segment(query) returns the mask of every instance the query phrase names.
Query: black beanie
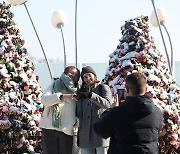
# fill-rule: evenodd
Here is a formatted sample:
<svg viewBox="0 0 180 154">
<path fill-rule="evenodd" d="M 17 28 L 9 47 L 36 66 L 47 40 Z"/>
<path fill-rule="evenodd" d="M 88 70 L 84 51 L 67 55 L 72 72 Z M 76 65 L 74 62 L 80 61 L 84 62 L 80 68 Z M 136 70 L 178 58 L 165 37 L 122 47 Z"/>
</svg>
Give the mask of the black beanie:
<svg viewBox="0 0 180 154">
<path fill-rule="evenodd" d="M 83 80 L 83 75 L 86 73 L 91 73 L 95 75 L 96 77 L 96 74 L 92 67 L 90 66 L 85 66 L 87 67 L 83 67 L 81 73 L 81 77 Z"/>
</svg>

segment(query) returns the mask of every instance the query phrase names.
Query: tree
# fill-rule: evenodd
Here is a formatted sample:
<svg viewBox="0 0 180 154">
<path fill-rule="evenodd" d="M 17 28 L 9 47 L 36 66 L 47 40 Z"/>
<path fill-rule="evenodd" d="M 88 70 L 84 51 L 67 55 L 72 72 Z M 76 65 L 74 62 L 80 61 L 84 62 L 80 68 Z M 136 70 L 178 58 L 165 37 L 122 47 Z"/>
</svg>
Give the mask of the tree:
<svg viewBox="0 0 180 154">
<path fill-rule="evenodd" d="M 163 131 L 159 135 L 159 146 L 160 152 L 164 154 L 168 154 L 173 152 L 177 152 L 180 144 L 180 127 L 179 123 L 180 119 L 180 89 L 177 85 L 175 80 L 171 74 L 163 54 L 156 48 L 153 37 L 149 36 L 148 21 L 148 16 L 143 16 L 132 19 L 125 21 L 125 24 L 121 28 L 122 32 L 122 36 L 119 41 L 117 48 L 108 56 L 110 57 L 109 64 L 105 77 L 103 80 L 103 82 L 109 85 L 113 94 L 114 95 L 118 94 L 120 102 L 124 99 L 125 95 L 124 96 L 125 80 L 126 76 L 131 73 L 136 72 L 142 72 L 146 76 L 148 83 L 148 91 L 150 92 L 155 104 L 160 108 L 163 113 L 164 119 Z"/>
<path fill-rule="evenodd" d="M 4 2 L 0 2 L 0 149 L 1 153 L 18 153 L 16 154 L 42 152 L 41 147 L 40 138 L 41 140 L 41 131 L 38 127 L 39 122 L 41 115 L 43 111 L 43 106 L 41 102 L 42 91 L 38 83 L 38 79 L 39 77 L 34 74 L 34 65 L 30 58 L 28 57 L 27 50 L 24 46 L 25 41 L 21 39 L 19 30 L 16 25 L 15 21 L 13 20 L 14 14 L 10 10 L 11 5 L 8 5 Z"/>
</svg>

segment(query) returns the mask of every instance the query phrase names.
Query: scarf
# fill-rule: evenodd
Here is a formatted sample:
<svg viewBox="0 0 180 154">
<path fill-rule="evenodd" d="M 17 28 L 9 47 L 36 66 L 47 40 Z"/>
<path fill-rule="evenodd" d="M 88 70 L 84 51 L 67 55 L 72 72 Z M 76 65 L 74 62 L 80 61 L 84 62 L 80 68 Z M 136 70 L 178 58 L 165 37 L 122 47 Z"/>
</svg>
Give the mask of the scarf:
<svg viewBox="0 0 180 154">
<path fill-rule="evenodd" d="M 77 90 L 77 86 L 75 86 L 73 80 L 68 76 L 64 73 L 63 73 L 60 78 L 54 81 L 53 87 L 53 91 L 54 93 L 61 92 L 66 93 L 64 94 L 71 93 L 75 93 Z M 56 104 L 51 107 L 52 115 L 52 125 L 57 128 L 59 128 L 61 125 L 61 107 L 59 106 L 62 106 L 58 103 L 59 104 Z"/>
</svg>

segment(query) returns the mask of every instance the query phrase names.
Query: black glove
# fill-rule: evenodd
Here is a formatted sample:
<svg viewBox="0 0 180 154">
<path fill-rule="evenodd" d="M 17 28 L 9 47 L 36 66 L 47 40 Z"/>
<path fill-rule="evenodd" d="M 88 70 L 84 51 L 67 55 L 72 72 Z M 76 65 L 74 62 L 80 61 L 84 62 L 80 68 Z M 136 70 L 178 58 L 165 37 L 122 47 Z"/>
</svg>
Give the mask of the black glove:
<svg viewBox="0 0 180 154">
<path fill-rule="evenodd" d="M 84 85 L 86 84 L 82 85 L 81 87 L 77 92 L 76 100 L 77 99 L 78 100 L 82 98 L 91 98 L 92 94 L 93 93 L 89 90 L 91 89 L 89 85 Z"/>
<path fill-rule="evenodd" d="M 89 85 L 83 84 L 79 90 L 80 93 L 83 93 L 90 92 L 90 88 L 91 89 Z"/>
<path fill-rule="evenodd" d="M 76 99 L 79 100 L 82 98 L 91 98 L 92 94 L 92 92 L 86 92 L 82 93 L 77 93 Z"/>
<path fill-rule="evenodd" d="M 84 97 L 83 96 L 81 93 L 77 92 L 76 95 L 77 93 L 76 98 L 78 100 L 79 100 Z"/>
</svg>

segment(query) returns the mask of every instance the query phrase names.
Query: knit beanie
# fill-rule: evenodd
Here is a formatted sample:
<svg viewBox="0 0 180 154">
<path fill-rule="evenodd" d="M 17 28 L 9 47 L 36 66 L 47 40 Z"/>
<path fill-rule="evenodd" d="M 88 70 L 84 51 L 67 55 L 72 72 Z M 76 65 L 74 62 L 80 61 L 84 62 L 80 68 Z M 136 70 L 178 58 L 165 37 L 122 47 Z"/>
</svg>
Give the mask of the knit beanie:
<svg viewBox="0 0 180 154">
<path fill-rule="evenodd" d="M 96 77 L 96 74 L 92 67 L 90 66 L 85 66 L 87 67 L 83 67 L 81 73 L 81 77 L 83 80 L 83 75 L 86 73 L 91 73 L 95 75 Z"/>
</svg>

